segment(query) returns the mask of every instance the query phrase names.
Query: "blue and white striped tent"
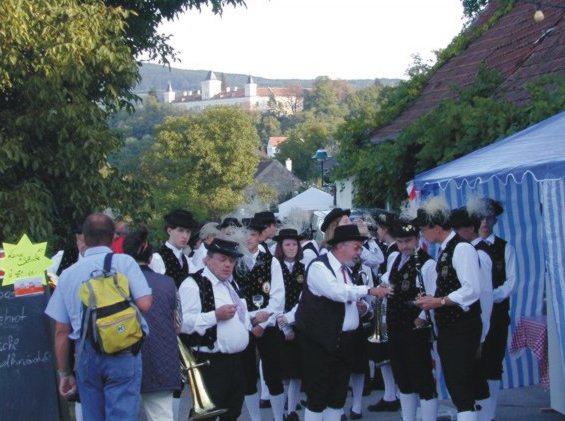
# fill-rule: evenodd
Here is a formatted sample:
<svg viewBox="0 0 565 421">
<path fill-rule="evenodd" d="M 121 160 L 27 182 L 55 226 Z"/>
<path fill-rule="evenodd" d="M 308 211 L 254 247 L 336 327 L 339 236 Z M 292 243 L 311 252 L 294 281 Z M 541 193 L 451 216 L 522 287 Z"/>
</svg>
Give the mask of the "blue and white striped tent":
<svg viewBox="0 0 565 421">
<path fill-rule="evenodd" d="M 453 208 L 464 205 L 469 194 L 487 196 L 503 202 L 505 210 L 495 228 L 495 233 L 515 246 L 517 254 L 517 292 L 511 299 L 511 334 L 521 317 L 545 314 L 546 301 L 551 300 L 555 313 L 556 337 L 561 349 L 561 368 L 565 370 L 565 250 L 565 111 L 524 130 L 441 166 L 415 176 L 414 184 L 420 198 L 443 194 Z M 502 387 L 513 388 L 539 383 L 540 377 L 537 360 L 528 352 L 516 359 L 506 355 Z M 544 291 L 547 280 L 548 291 Z"/>
</svg>

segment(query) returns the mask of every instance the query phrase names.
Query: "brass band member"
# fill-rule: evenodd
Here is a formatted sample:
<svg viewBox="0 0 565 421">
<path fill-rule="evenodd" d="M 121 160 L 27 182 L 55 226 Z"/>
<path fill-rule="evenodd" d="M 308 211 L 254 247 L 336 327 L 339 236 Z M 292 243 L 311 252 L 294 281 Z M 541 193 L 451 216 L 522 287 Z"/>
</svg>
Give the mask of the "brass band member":
<svg viewBox="0 0 565 421">
<path fill-rule="evenodd" d="M 217 407 L 229 410 L 219 417 L 221 421 L 236 420 L 240 414 L 244 399 L 245 387 L 245 374 L 241 356 L 249 341 L 249 332 L 253 326 L 244 299 L 238 295 L 231 281 L 236 259 L 242 256 L 236 242 L 215 238 L 210 245 L 204 245 L 209 250 L 205 260 L 205 268 L 189 276 L 182 284 L 179 290 L 183 313 L 182 331 L 188 334 L 198 361 L 210 361 L 209 365 L 199 367 L 212 401 Z M 260 322 L 268 317 L 267 313 L 257 313 L 254 322 Z"/>
<path fill-rule="evenodd" d="M 419 247 L 419 229 L 410 222 L 399 220 L 392 228 L 391 232 L 395 239 L 400 253 L 389 263 L 387 272 L 383 277 L 383 282 L 388 282 L 394 287 L 395 295 L 387 298 L 386 316 L 387 324 L 389 354 L 395 382 L 400 391 L 400 399 L 403 421 L 415 421 L 417 408 L 420 402 L 423 421 L 433 421 L 437 420 L 438 403 L 431 351 L 432 346 L 430 326 L 424 328 L 432 319 L 414 305 L 414 301 L 423 293 L 433 296 L 436 288 L 436 263 L 425 251 Z M 420 285 L 421 279 L 424 285 Z"/>
<path fill-rule="evenodd" d="M 348 268 L 356 263 L 359 258 L 366 237 L 361 236 L 356 225 L 343 225 L 336 228 L 332 239 L 327 242 L 331 250 L 314 260 L 309 266 L 305 284 L 296 314 L 296 322 L 300 333 L 307 406 L 305 414 L 305 421 L 339 421 L 345 401 L 354 353 L 355 335 L 359 322 L 358 300 L 367 295 L 383 297 L 393 291 L 387 287 L 370 287 L 353 285 L 350 272 Z"/>
<path fill-rule="evenodd" d="M 422 296 L 415 303 L 423 310 L 435 310 L 435 317 L 438 333 L 437 345 L 447 388 L 457 409 L 459 421 L 477 421 L 475 401 L 475 385 L 476 359 L 482 329 L 479 300 L 480 291 L 479 282 L 480 272 L 478 255 L 474 247 L 453 232 L 450 225 L 450 209 L 443 197 L 435 197 L 426 202 L 418 211 L 418 216 L 415 222 L 428 242 L 440 245 L 437 266 L 436 292 L 434 296 Z"/>
</svg>

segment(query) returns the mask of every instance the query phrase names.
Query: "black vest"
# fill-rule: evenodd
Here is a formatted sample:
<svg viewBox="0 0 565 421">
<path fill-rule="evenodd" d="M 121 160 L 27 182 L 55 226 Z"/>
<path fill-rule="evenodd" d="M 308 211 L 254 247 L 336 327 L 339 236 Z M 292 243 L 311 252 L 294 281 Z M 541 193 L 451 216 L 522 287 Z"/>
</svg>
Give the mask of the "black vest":
<svg viewBox="0 0 565 421">
<path fill-rule="evenodd" d="M 308 249 L 312 251 L 316 254 L 316 257 L 320 256 L 318 251 L 314 245 L 311 241 L 308 241 L 303 247 L 302 245 L 302 250 L 308 250 Z"/>
<path fill-rule="evenodd" d="M 252 299 L 254 295 L 262 295 L 264 300 L 263 304 L 260 309 L 265 308 L 269 302 L 271 282 L 271 265 L 273 257 L 269 254 L 263 252 L 259 252 L 254 265 L 250 271 L 242 260 L 241 266 L 234 273 L 235 280 L 241 289 L 245 297 L 248 309 L 248 311 L 253 311 L 257 310 L 253 303 Z"/>
<path fill-rule="evenodd" d="M 177 290 L 184 280 L 188 277 L 189 273 L 188 263 L 186 258 L 183 253 L 182 256 L 184 265 L 181 267 L 179 262 L 173 251 L 168 247 L 164 244 L 158 248 L 156 252 L 161 255 L 165 265 L 166 270 L 164 274 L 174 279 Z"/>
<path fill-rule="evenodd" d="M 56 273 L 57 276 L 60 276 L 63 271 L 64 270 L 72 265 L 78 261 L 79 254 L 78 250 L 76 246 L 64 249 L 62 258 Z"/>
<path fill-rule="evenodd" d="M 452 263 L 453 255 L 456 246 L 461 243 L 466 241 L 456 234 L 449 242 L 438 258 L 436 269 L 438 274 L 435 298 L 446 296 L 458 289 L 462 287 Z M 469 310 L 465 312 L 459 305 L 439 307 L 435 309 L 435 319 L 438 328 L 447 327 L 460 320 L 469 319 L 475 317 L 479 317 L 481 311 L 479 301 L 479 299 L 470 306 Z"/>
<path fill-rule="evenodd" d="M 414 305 L 412 303 L 420 292 L 419 285 L 417 281 L 416 260 L 421 268 L 431 257 L 423 249 L 419 249 L 416 256 L 411 255 L 399 271 L 399 267 L 402 256 L 400 252 L 394 261 L 389 276 L 389 283 L 394 286 L 394 295 L 387 298 L 387 306 L 386 310 L 387 328 L 390 333 L 400 332 L 401 331 L 414 328 L 414 320 L 419 316 L 421 309 Z"/>
<path fill-rule="evenodd" d="M 201 307 L 201 312 L 204 313 L 216 310 L 215 309 L 215 299 L 212 284 L 210 280 L 202 275 L 204 268 L 190 275 L 194 280 L 199 288 Z M 207 329 L 202 336 L 197 333 L 189 334 L 180 334 L 183 343 L 190 346 L 206 346 L 213 350 L 217 338 L 217 324 L 212 327 Z"/>
<path fill-rule="evenodd" d="M 503 285 L 507 278 L 506 273 L 505 251 L 507 242 L 499 237 L 495 236 L 494 244 L 490 245 L 483 241 L 479 242 L 476 246 L 476 249 L 485 251 L 488 254 L 492 261 L 492 282 L 493 290 Z M 508 313 L 510 308 L 509 303 L 509 297 L 498 303 L 493 303 L 493 314 L 501 312 Z"/>
<path fill-rule="evenodd" d="M 329 353 L 334 353 L 338 348 L 340 335 L 342 331 L 343 323 L 345 315 L 345 303 L 333 301 L 325 297 L 314 295 L 307 286 L 308 282 L 308 273 L 307 275 L 302 294 L 296 313 L 296 325 L 301 334 L 305 335 L 320 345 Z M 318 261 L 323 263 L 331 272 L 335 276 L 337 277 L 330 265 L 327 254 L 324 254 L 313 260 L 308 269 L 311 267 L 311 264 Z"/>
<path fill-rule="evenodd" d="M 282 269 L 285 291 L 285 300 L 284 311 L 287 312 L 291 310 L 298 302 L 305 280 L 305 265 L 298 261 L 295 261 L 293 265 L 293 270 L 291 274 L 283 259 L 280 262 Z"/>
</svg>

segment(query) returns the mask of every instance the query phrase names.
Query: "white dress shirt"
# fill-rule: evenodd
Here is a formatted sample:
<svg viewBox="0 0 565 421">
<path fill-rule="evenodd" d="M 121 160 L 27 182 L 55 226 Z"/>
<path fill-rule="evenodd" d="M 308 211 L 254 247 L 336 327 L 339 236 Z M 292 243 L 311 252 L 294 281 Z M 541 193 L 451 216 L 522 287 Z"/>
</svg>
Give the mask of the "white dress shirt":
<svg viewBox="0 0 565 421">
<path fill-rule="evenodd" d="M 193 255 L 189 262 L 190 268 L 191 273 L 194 273 L 205 267 L 204 260 L 207 254 L 207 249 L 204 242 L 202 242 L 199 248 L 195 250 Z"/>
<path fill-rule="evenodd" d="M 324 263 L 318 261 L 312 263 L 308 272 L 307 280 L 308 288 L 314 295 L 325 297 L 333 301 L 345 303 L 345 315 L 342 330 L 347 331 L 355 330 L 359 324 L 359 315 L 356 304 L 356 300 L 360 299 L 367 295 L 369 288 L 366 286 L 361 286 L 353 285 L 348 271 L 345 282 L 341 271 L 342 265 L 331 252 L 328 255 L 330 265 L 335 275 L 326 267 Z"/>
<path fill-rule="evenodd" d="M 308 248 L 309 249 L 304 249 L 304 246 L 309 243 L 313 244 L 313 245 L 319 253 L 319 249 L 317 244 L 315 240 L 310 240 L 302 244 L 303 252 L 303 258 L 301 261 L 305 266 L 306 270 L 311 262 L 313 260 L 317 257 L 318 257 L 314 251 Z"/>
<path fill-rule="evenodd" d="M 476 250 L 479 256 L 481 276 L 480 279 L 480 297 L 481 313 L 482 327 L 481 344 L 485 339 L 490 327 L 490 319 L 492 311 L 493 303 L 492 271 L 492 261 L 488 254 L 482 250 Z M 478 237 L 470 243 L 475 246 L 482 241 L 482 238 Z"/>
<path fill-rule="evenodd" d="M 506 281 L 500 286 L 493 290 L 493 297 L 494 303 L 499 303 L 514 293 L 516 288 L 516 255 L 514 247 L 511 244 L 507 243 L 505 249 L 505 261 Z M 492 234 L 484 240 L 494 245 L 495 235 Z"/>
<path fill-rule="evenodd" d="M 456 245 L 453 253 L 452 264 L 456 272 L 458 278 L 462 286 L 448 295 L 449 299 L 459 305 L 464 311 L 468 311 L 471 305 L 480 298 L 480 284 L 479 280 L 481 276 L 479 264 L 479 258 L 476 249 L 469 243 L 463 242 Z M 441 244 L 441 250 L 445 249 L 449 241 L 456 235 L 453 230 Z"/>
<path fill-rule="evenodd" d="M 159 253 L 153 253 L 151 263 L 150 261 L 149 267 L 155 272 L 161 274 L 165 274 L 166 270 L 166 267 L 162 257 Z M 167 241 L 165 242 L 165 246 L 172 250 L 179 263 L 182 261 L 182 257 L 183 251 L 175 247 Z M 188 257 L 187 260 L 187 265 L 188 263 Z"/>
<path fill-rule="evenodd" d="M 361 259 L 362 263 L 372 269 L 377 268 L 386 260 L 381 250 L 378 246 L 375 240 L 371 238 L 364 245 L 362 249 L 361 255 Z"/>
<path fill-rule="evenodd" d="M 240 298 L 240 303 L 245 313 L 245 324 L 241 322 L 237 312 L 230 320 L 216 321 L 215 310 L 203 313 L 201 305 L 199 289 L 193 278 L 189 276 L 181 285 L 179 289 L 183 315 L 182 332 L 190 334 L 195 333 L 203 335 L 208 328 L 217 326 L 217 339 L 211 351 L 207 346 L 194 348 L 203 352 L 210 352 L 235 353 L 243 351 L 248 345 L 249 337 L 248 333 L 251 329 L 251 323 L 245 300 Z M 227 304 L 234 304 L 227 286 L 222 282 L 206 267 L 201 275 L 211 280 L 216 309 Z"/>
</svg>

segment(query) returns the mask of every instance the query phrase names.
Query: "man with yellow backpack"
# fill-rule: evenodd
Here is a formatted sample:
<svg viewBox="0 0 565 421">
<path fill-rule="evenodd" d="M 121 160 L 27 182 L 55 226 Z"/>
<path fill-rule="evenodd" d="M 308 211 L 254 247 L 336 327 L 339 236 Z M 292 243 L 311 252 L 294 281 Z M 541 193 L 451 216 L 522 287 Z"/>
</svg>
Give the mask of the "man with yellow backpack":
<svg viewBox="0 0 565 421">
<path fill-rule="evenodd" d="M 85 420 L 137 420 L 140 399 L 141 367 L 141 356 L 138 352 L 144 335 L 148 333 L 147 326 L 140 313 L 150 309 L 152 301 L 151 291 L 143 274 L 134 259 L 125 254 L 112 254 L 111 246 L 114 233 L 114 224 L 108 216 L 97 212 L 86 219 L 83 228 L 84 237 L 87 248 L 83 259 L 66 269 L 60 276 L 58 285 L 45 311 L 47 315 L 55 320 L 55 352 L 60 382 L 59 391 L 64 398 L 69 398 L 79 391 Z M 71 339 L 76 342 L 76 364 L 73 372 L 69 364 L 69 347 Z"/>
</svg>

